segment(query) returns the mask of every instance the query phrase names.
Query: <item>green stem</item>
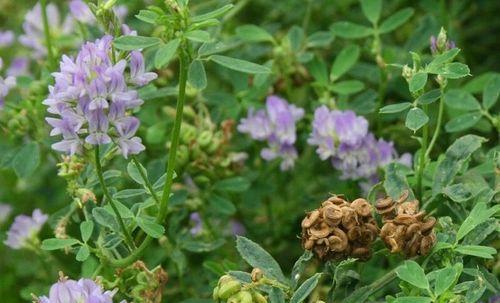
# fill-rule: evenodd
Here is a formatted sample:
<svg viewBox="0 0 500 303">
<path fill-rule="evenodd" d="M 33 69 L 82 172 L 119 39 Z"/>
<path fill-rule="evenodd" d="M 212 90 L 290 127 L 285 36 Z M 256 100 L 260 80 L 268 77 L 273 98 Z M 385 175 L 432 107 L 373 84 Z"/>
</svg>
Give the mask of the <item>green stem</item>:
<svg viewBox="0 0 500 303">
<path fill-rule="evenodd" d="M 377 280 L 373 282 L 370 286 L 370 291 L 369 289 L 370 294 L 372 294 L 378 291 L 390 283 L 397 277 L 395 269 L 393 269 L 383 276 Z"/>
<path fill-rule="evenodd" d="M 441 95 L 440 99 L 438 115 L 436 127 L 433 136 L 427 149 L 425 153 L 425 159 L 429 159 L 430 155 L 440 133 L 441 128 L 442 124 L 444 108 L 444 102 L 443 98 L 444 94 L 444 88 L 441 88 Z"/>
<path fill-rule="evenodd" d="M 424 169 L 426 162 L 427 159 L 426 154 L 428 139 L 428 134 L 429 130 L 428 125 L 427 123 L 423 128 L 423 133 L 422 137 L 420 154 L 419 165 L 417 175 L 417 190 L 418 196 L 422 201 L 423 197 L 423 175 Z M 427 113 L 427 105 L 424 105 L 423 108 L 424 112 Z"/>
<path fill-rule="evenodd" d="M 172 138 L 168 161 L 166 165 L 166 181 L 160 203 L 160 210 L 157 217 L 157 222 L 162 224 L 166 217 L 168 209 L 168 199 L 170 195 L 173 182 L 173 177 L 176 159 L 177 147 L 178 147 L 184 104 L 187 79 L 187 75 L 189 63 L 185 50 L 181 48 L 179 56 L 180 62 L 179 92 L 177 102 L 176 116 L 172 133 Z M 111 259 L 106 260 L 109 264 L 115 267 L 123 267 L 128 265 L 140 258 L 144 251 L 149 245 L 153 238 L 148 235 L 137 249 L 136 249 L 127 257 L 120 259 Z"/>
<path fill-rule="evenodd" d="M 50 68 L 54 68 L 56 66 L 55 57 L 53 53 L 52 42 L 48 20 L 46 8 L 47 8 L 47 0 L 42 0 L 40 1 L 41 5 L 42 19 L 47 52 L 48 57 L 49 65 Z"/>
<path fill-rule="evenodd" d="M 160 204 L 160 200 L 153 188 L 148 178 L 145 174 L 143 170 L 141 168 L 142 165 L 140 163 L 137 159 L 136 156 L 132 156 L 132 160 L 138 169 L 139 172 L 143 180 L 146 187 L 150 192 L 154 200 L 159 204 Z"/>
<path fill-rule="evenodd" d="M 388 79 L 388 75 L 385 67 L 380 67 L 381 77 L 381 81 L 378 92 L 378 97 L 377 104 L 375 112 L 375 115 L 377 115 L 379 111 L 383 106 L 385 97 L 386 95 Z M 377 130 L 379 133 L 382 128 L 382 121 L 380 118 L 376 119 L 377 123 Z"/>
<path fill-rule="evenodd" d="M 104 195 L 110 204 L 118 220 L 121 229 L 125 237 L 126 242 L 131 248 L 135 248 L 135 244 L 132 240 L 131 236 L 127 229 L 121 216 L 109 192 L 104 180 L 102 169 L 100 161 L 100 153 L 98 144 L 95 148 L 95 166 L 99 181 L 104 194 Z"/>
</svg>

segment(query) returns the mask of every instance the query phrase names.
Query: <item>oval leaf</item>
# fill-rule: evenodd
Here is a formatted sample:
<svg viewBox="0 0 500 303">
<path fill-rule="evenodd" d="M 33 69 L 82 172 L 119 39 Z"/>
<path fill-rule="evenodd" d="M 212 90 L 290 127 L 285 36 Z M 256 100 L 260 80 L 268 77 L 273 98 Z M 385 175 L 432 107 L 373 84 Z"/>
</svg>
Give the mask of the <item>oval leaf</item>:
<svg viewBox="0 0 500 303">
<path fill-rule="evenodd" d="M 113 43 L 116 48 L 122 50 L 129 51 L 133 50 L 146 48 L 158 45 L 161 41 L 160 39 L 155 37 L 135 36 L 131 36 L 122 36 L 115 39 Z"/>
<path fill-rule="evenodd" d="M 264 74 L 272 72 L 268 67 L 260 65 L 247 61 L 219 55 L 214 55 L 209 58 L 218 64 L 230 69 L 241 72 L 245 73 L 254 74 Z"/>
</svg>

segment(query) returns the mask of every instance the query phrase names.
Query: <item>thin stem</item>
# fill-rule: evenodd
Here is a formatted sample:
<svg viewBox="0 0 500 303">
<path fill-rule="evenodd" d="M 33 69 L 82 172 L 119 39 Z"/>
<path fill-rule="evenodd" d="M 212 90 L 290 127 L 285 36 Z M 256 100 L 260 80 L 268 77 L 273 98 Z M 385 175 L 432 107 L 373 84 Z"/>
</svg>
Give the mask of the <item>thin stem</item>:
<svg viewBox="0 0 500 303">
<path fill-rule="evenodd" d="M 156 221 L 161 224 L 165 219 L 167 214 L 169 198 L 173 181 L 174 170 L 176 162 L 177 152 L 179 141 L 184 106 L 187 80 L 188 64 L 187 54 L 181 49 L 179 57 L 180 66 L 179 91 L 176 109 L 176 114 L 173 131 L 172 129 L 171 144 L 168 159 L 166 166 L 166 179 L 160 203 L 160 210 Z"/>
<path fill-rule="evenodd" d="M 41 9 L 43 26 L 46 45 L 49 64 L 50 68 L 54 68 L 56 64 L 54 53 L 53 55 L 52 41 L 50 33 L 50 29 L 48 21 L 47 13 L 46 8 L 47 10 L 47 0 L 42 0 L 40 1 L 41 5 Z"/>
<path fill-rule="evenodd" d="M 181 48 L 179 56 L 180 66 L 179 89 L 177 104 L 176 116 L 172 133 L 172 138 L 168 161 L 166 165 L 166 181 L 160 203 L 160 210 L 157 217 L 157 223 L 162 224 L 166 217 L 168 209 L 168 200 L 170 195 L 173 182 L 173 177 L 177 151 L 179 140 L 185 97 L 187 79 L 187 75 L 189 63 L 186 52 Z M 123 267 L 132 263 L 140 257 L 151 242 L 153 238 L 148 235 L 137 249 L 136 249 L 127 257 L 120 259 L 108 259 L 109 264 L 116 267 Z"/>
<path fill-rule="evenodd" d="M 132 240 L 131 236 L 127 229 L 119 212 L 109 192 L 104 180 L 102 169 L 100 161 L 100 153 L 98 144 L 95 148 L 95 166 L 99 181 L 104 194 L 104 195 L 110 204 L 118 220 L 118 222 L 122 231 L 125 236 L 125 239 L 127 243 L 131 248 L 135 248 L 135 244 Z"/>
<path fill-rule="evenodd" d="M 379 111 L 383 106 L 385 97 L 386 95 L 388 79 L 388 75 L 385 67 L 380 67 L 381 76 L 381 80 L 378 92 L 378 97 L 377 104 L 375 112 L 375 115 L 377 115 Z M 376 119 L 377 123 L 377 131 L 379 131 L 379 133 L 382 128 L 382 121 L 379 117 L 379 119 Z"/>
<path fill-rule="evenodd" d="M 417 188 L 418 196 L 422 201 L 423 195 L 423 174 L 425 165 L 427 161 L 426 152 L 427 148 L 428 136 L 429 129 L 427 123 L 423 128 L 423 133 L 422 137 L 420 155 L 418 172 L 417 173 Z M 427 113 L 427 105 L 424 105 L 423 108 L 424 112 Z"/>
<path fill-rule="evenodd" d="M 430 154 L 439 136 L 443 118 L 444 106 L 444 88 L 441 88 L 441 95 L 440 99 L 438 115 L 436 127 L 433 136 L 427 149 L 425 153 L 425 158 L 429 160 Z"/>
<path fill-rule="evenodd" d="M 141 170 L 141 165 L 139 161 L 137 160 L 136 156 L 132 156 L 132 160 L 138 169 L 140 175 L 143 180 L 145 185 L 150 192 L 155 201 L 159 204 L 160 204 L 160 200 L 153 188 L 149 180 L 142 169 Z"/>
</svg>

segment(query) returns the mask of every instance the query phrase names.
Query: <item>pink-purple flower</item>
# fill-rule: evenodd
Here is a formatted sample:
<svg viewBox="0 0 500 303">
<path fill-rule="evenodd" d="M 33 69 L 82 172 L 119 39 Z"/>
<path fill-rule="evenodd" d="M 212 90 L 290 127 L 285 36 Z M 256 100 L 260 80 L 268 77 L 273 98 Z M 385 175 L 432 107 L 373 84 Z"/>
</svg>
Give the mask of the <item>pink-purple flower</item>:
<svg viewBox="0 0 500 303">
<path fill-rule="evenodd" d="M 49 117 L 45 120 L 52 126 L 51 136 L 62 136 L 63 140 L 52 145 L 53 149 L 69 154 L 82 153 L 84 144 L 93 145 L 100 145 L 112 143 L 117 145 L 124 157 L 139 153 L 145 149 L 140 138 L 135 136 L 140 123 L 138 119 L 128 114 L 130 111 L 139 107 L 143 103 L 134 87 L 146 85 L 157 77 L 156 73 L 145 72 L 144 61 L 141 53 L 137 51 L 131 53 L 129 62 L 123 59 L 115 63 L 112 58 L 112 36 L 104 36 L 103 38 L 83 45 L 75 60 L 67 56 L 63 56 L 60 65 L 60 71 L 53 74 L 55 81 L 55 85 L 49 87 L 49 96 L 43 103 L 48 106 L 48 112 L 59 117 Z M 125 72 L 129 66 L 130 76 Z"/>
<path fill-rule="evenodd" d="M 287 101 L 277 96 L 272 96 L 267 97 L 266 104 L 266 108 L 259 110 L 250 109 L 247 117 L 242 119 L 238 127 L 239 132 L 249 134 L 254 140 L 263 141 L 267 141 L 268 146 L 261 151 L 261 157 L 268 161 L 275 159 L 281 159 L 280 170 L 288 170 L 292 168 L 297 157 L 297 151 L 294 145 L 296 140 L 296 122 L 300 120 L 304 115 L 304 110 L 288 103 Z"/>
<path fill-rule="evenodd" d="M 59 281 L 52 285 L 49 292 L 49 296 L 43 296 L 38 299 L 38 303 L 85 303 L 112 303 L 117 290 L 106 291 L 98 284 L 92 280 L 83 278 L 77 281 L 62 277 Z M 120 302 L 124 303 L 125 301 Z"/>
<path fill-rule="evenodd" d="M 13 249 L 20 249 L 26 247 L 29 243 L 38 233 L 41 229 L 43 225 L 47 220 L 48 216 L 42 213 L 40 209 L 35 209 L 33 212 L 31 217 L 26 215 L 20 215 L 15 218 L 13 223 L 7 233 L 7 238 L 4 243 L 8 246 Z"/>
<path fill-rule="evenodd" d="M 71 0 L 69 4 L 69 9 L 72 16 L 77 20 L 82 23 L 87 24 L 93 24 L 97 21 L 96 20 L 92 12 L 88 6 L 81 0 Z"/>
<path fill-rule="evenodd" d="M 12 88 L 15 87 L 16 83 L 16 78 L 12 76 L 8 76 L 4 79 L 1 75 L 0 78 L 0 109 L 3 109 L 5 102 L 5 98 L 9 93 Z M 3 61 L 0 57 L 0 70 L 2 69 L 3 65 Z"/>
<path fill-rule="evenodd" d="M 9 30 L 5 31 L 0 31 L 0 48 L 11 46 L 14 42 L 15 40 L 15 36 L 13 31 Z"/>
</svg>

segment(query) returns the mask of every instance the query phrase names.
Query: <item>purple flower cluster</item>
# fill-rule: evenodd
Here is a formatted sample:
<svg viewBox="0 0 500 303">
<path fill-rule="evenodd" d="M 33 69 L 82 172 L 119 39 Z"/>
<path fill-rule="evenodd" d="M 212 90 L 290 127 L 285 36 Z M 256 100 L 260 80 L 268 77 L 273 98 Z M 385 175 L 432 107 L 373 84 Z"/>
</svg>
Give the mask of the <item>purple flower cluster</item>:
<svg viewBox="0 0 500 303">
<path fill-rule="evenodd" d="M 200 215 L 198 212 L 194 212 L 190 214 L 190 222 L 192 226 L 190 229 L 190 231 L 191 235 L 196 236 L 200 234 L 202 232 L 203 226 L 202 220 Z"/>
<path fill-rule="evenodd" d="M 93 24 L 97 21 L 96 20 L 92 12 L 88 6 L 81 0 L 71 0 L 69 4 L 69 9 L 72 16 L 77 20 L 82 23 L 87 24 Z"/>
<path fill-rule="evenodd" d="M 0 31 L 0 48 L 7 47 L 13 44 L 15 40 L 15 36 L 13 31 L 8 30 L 6 31 Z"/>
<path fill-rule="evenodd" d="M 309 145 L 317 146 L 316 151 L 321 159 L 325 160 L 329 159 L 334 167 L 342 172 L 341 178 L 354 180 L 361 179 L 373 180 L 377 178 L 377 170 L 395 159 L 397 155 L 392 142 L 388 142 L 381 139 L 377 140 L 373 134 L 368 131 L 368 121 L 363 117 L 357 116 L 353 111 L 341 111 L 335 110 L 331 111 L 325 106 L 321 106 L 315 110 L 313 125 L 313 131 L 308 140 Z"/>
<path fill-rule="evenodd" d="M 28 75 L 29 73 L 29 59 L 26 57 L 15 57 L 12 61 L 7 71 L 7 75 L 17 77 L 17 76 Z"/>
<path fill-rule="evenodd" d="M 0 109 L 4 108 L 5 98 L 11 89 L 16 86 L 16 81 L 15 77 L 11 76 L 6 76 L 8 77 L 4 78 L 0 75 Z M 0 57 L 0 70 L 2 69 L 3 65 L 3 61 Z"/>
<path fill-rule="evenodd" d="M 292 169 L 297 156 L 297 151 L 294 145 L 296 138 L 296 122 L 300 120 L 304 115 L 304 110 L 288 103 L 287 101 L 276 96 L 269 96 L 266 101 L 266 109 L 256 111 L 250 109 L 247 118 L 243 118 L 238 126 L 238 132 L 249 134 L 253 139 L 260 141 L 267 141 L 268 147 L 261 150 L 261 157 L 268 161 L 278 158 L 281 159 L 280 167 L 282 171 Z"/>
<path fill-rule="evenodd" d="M 19 37 L 20 43 L 34 50 L 32 54 L 35 58 L 40 59 L 46 57 L 47 51 L 45 44 L 45 40 L 41 7 L 40 3 L 37 3 L 32 10 L 27 13 L 23 25 L 24 34 Z M 51 3 L 47 5 L 47 15 L 49 26 L 51 30 L 51 35 L 56 37 L 62 35 L 67 35 L 73 32 L 74 26 L 74 19 L 70 16 L 66 17 L 62 22 L 57 6 Z"/>
<path fill-rule="evenodd" d="M 140 138 L 135 136 L 140 123 L 138 119 L 128 114 L 129 111 L 139 107 L 143 102 L 138 96 L 137 91 L 132 87 L 145 85 L 157 78 L 157 74 L 145 71 L 144 59 L 140 51 L 131 51 L 129 63 L 123 59 L 115 63 L 112 59 L 112 36 L 105 36 L 101 39 L 84 44 L 75 60 L 63 55 L 60 65 L 60 72 L 53 73 L 55 80 L 55 85 L 49 87 L 49 96 L 43 103 L 49 107 L 48 112 L 61 118 L 45 118 L 52 127 L 51 136 L 62 135 L 63 140 L 52 145 L 52 149 L 63 152 L 73 154 L 82 152 L 84 143 L 92 145 L 101 145 L 113 142 L 118 146 L 124 157 L 133 154 L 137 154 L 145 149 Z M 128 77 L 124 74 L 128 65 L 130 72 Z"/>
<path fill-rule="evenodd" d="M 52 285 L 49 292 L 49 297 L 43 296 L 38 299 L 38 303 L 60 303 L 64 302 L 73 303 L 79 302 L 96 303 L 113 303 L 113 296 L 116 294 L 117 290 L 108 291 L 104 291 L 103 288 L 92 280 L 83 278 L 77 281 L 69 279 L 61 278 L 58 282 Z M 125 301 L 120 302 L 124 303 Z"/>
<path fill-rule="evenodd" d="M 439 49 L 438 42 L 438 38 L 435 37 L 437 36 L 431 36 L 430 39 L 430 45 L 431 53 L 434 54 L 438 54 L 440 50 Z M 444 49 L 445 47 L 444 51 L 450 50 L 451 49 L 456 48 L 456 46 L 455 42 L 451 40 L 447 40 Z"/>
<path fill-rule="evenodd" d="M 48 216 L 42 213 L 40 209 L 35 209 L 32 214 L 32 217 L 24 215 L 20 215 L 15 218 L 13 223 L 7 233 L 7 238 L 4 243 L 8 246 L 13 249 L 20 249 L 26 247 L 28 241 L 37 235 L 43 225 L 47 220 Z"/>
</svg>

